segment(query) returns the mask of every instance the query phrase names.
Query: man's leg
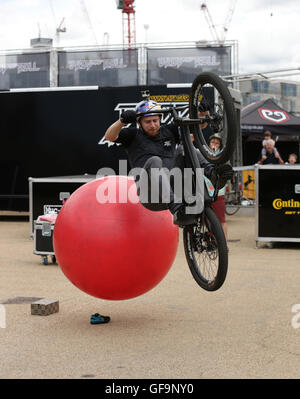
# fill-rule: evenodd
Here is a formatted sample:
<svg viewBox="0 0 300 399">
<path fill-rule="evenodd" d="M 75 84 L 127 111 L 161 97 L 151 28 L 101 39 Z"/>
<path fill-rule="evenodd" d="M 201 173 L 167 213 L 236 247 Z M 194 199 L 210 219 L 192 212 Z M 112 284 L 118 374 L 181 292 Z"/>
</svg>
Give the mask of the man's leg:
<svg viewBox="0 0 300 399">
<path fill-rule="evenodd" d="M 158 211 L 168 209 L 173 213 L 174 213 L 180 208 L 181 204 L 175 202 L 174 193 L 170 185 L 170 181 L 169 177 L 164 171 L 162 159 L 156 155 L 147 160 L 142 169 L 137 181 L 138 193 L 142 204 L 147 208 L 151 210 L 156 210 Z"/>
<path fill-rule="evenodd" d="M 182 173 L 182 185 L 184 193 L 184 202 L 187 209 L 187 213 L 191 213 L 198 214 L 202 212 L 203 205 L 203 197 L 206 200 L 204 185 L 204 179 L 203 172 L 199 170 L 195 176 L 191 168 L 186 169 L 185 158 L 184 158 L 182 146 L 178 148 L 177 154 L 175 160 L 175 166 L 181 169 Z M 202 169 L 205 165 L 207 173 L 209 173 L 211 167 L 215 167 L 207 162 L 205 160 L 199 150 L 195 148 L 195 151 Z M 176 186 L 174 189 L 176 195 Z M 196 179 L 196 186 L 195 183 L 195 177 Z"/>
<path fill-rule="evenodd" d="M 135 174 L 135 179 L 137 186 L 138 193 L 141 203 L 148 209 L 154 211 L 160 211 L 168 208 L 173 215 L 174 224 L 181 226 L 187 225 L 195 223 L 195 215 L 186 214 L 185 210 L 185 206 L 183 203 L 182 196 L 176 197 L 170 183 L 170 173 L 167 174 L 161 158 L 157 156 L 153 156 L 147 160 L 143 168 L 140 169 L 138 174 Z M 156 200 L 153 201 L 153 196 Z"/>
</svg>

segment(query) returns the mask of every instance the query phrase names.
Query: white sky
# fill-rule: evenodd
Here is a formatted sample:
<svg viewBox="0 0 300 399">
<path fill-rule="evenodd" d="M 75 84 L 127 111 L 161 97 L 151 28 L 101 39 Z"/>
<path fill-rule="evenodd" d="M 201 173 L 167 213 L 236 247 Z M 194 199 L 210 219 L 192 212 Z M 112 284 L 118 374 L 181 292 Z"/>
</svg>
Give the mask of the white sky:
<svg viewBox="0 0 300 399">
<path fill-rule="evenodd" d="M 30 38 L 38 37 L 40 26 L 41 36 L 53 38 L 55 46 L 55 29 L 65 17 L 66 33 L 60 33 L 59 46 L 100 45 L 104 43 L 105 32 L 109 33 L 109 44 L 122 44 L 122 20 L 121 11 L 117 9 L 116 0 L 0 0 L 0 50 L 30 48 Z M 226 38 L 228 40 L 237 40 L 239 44 L 239 72 L 244 73 L 266 71 L 300 67 L 300 0 L 237 0 L 236 6 Z M 212 40 L 210 32 L 203 13 L 200 9 L 201 0 L 135 0 L 137 43 L 148 41 L 149 43 L 206 40 Z M 207 0 L 207 5 L 217 29 L 221 31 L 231 4 L 232 0 Z M 144 25 L 149 25 L 149 30 L 145 30 Z M 88 17 L 85 11 L 85 7 L 88 12 Z"/>
</svg>

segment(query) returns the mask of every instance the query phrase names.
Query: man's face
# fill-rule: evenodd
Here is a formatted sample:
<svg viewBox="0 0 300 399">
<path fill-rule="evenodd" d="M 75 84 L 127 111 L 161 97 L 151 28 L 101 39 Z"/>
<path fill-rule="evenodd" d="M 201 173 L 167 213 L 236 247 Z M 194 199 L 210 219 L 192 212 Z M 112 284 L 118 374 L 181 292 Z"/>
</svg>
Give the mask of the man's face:
<svg viewBox="0 0 300 399">
<path fill-rule="evenodd" d="M 272 153 L 274 148 L 274 145 L 272 143 L 268 142 L 265 147 L 266 147 L 266 151 L 269 153 Z"/>
<path fill-rule="evenodd" d="M 159 133 L 160 125 L 160 118 L 158 115 L 155 115 L 151 116 L 146 116 L 141 119 L 140 122 L 141 127 L 142 127 L 146 134 L 150 136 L 154 136 L 158 134 Z"/>
</svg>

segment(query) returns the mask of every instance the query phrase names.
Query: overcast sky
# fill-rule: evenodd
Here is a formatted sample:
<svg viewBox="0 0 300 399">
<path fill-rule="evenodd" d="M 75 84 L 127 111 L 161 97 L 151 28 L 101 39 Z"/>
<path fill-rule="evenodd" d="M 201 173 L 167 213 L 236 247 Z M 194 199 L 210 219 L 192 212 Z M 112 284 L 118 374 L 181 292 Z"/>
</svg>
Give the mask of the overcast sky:
<svg viewBox="0 0 300 399">
<path fill-rule="evenodd" d="M 30 38 L 38 37 L 39 29 L 42 37 L 50 37 L 54 39 L 54 44 L 61 46 L 101 45 L 109 38 L 109 44 L 122 44 L 122 20 L 121 11 L 117 9 L 116 0 L 0 0 L 0 13 L 1 17 L 0 32 L 0 50 L 11 49 L 30 48 Z M 239 48 L 239 73 L 267 71 L 278 69 L 295 68 L 300 66 L 300 0 L 237 0 L 231 23 L 225 39 L 230 40 L 237 40 Z M 135 0 L 137 43 L 148 41 L 148 43 L 207 40 L 212 39 L 204 14 L 200 9 L 201 0 Z M 207 0 L 206 2 L 214 23 L 220 35 L 233 0 Z M 59 43 L 55 40 L 55 31 L 64 17 L 66 32 L 60 34 Z M 145 25 L 150 26 L 146 31 Z"/>
</svg>

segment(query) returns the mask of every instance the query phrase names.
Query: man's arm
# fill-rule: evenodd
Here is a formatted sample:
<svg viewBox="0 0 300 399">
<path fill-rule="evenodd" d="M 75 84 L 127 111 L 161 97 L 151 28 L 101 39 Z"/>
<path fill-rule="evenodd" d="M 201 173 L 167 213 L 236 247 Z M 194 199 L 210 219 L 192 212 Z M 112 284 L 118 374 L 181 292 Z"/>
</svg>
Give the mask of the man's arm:
<svg viewBox="0 0 300 399">
<path fill-rule="evenodd" d="M 105 139 L 109 141 L 114 142 L 118 137 L 121 130 L 126 124 L 127 123 L 123 123 L 119 120 L 118 120 L 111 125 L 110 125 L 105 134 Z"/>
<path fill-rule="evenodd" d="M 277 158 L 280 164 L 284 164 L 284 162 L 281 157 L 278 151 L 276 152 L 275 152 L 274 156 Z"/>
<path fill-rule="evenodd" d="M 105 134 L 105 139 L 112 142 L 116 141 L 122 128 L 128 124 L 128 123 L 132 123 L 136 122 L 136 112 L 132 110 L 126 110 L 128 111 L 123 111 L 120 117 L 120 119 L 115 122 L 111 125 L 110 125 Z"/>
<path fill-rule="evenodd" d="M 196 153 L 200 164 L 200 167 L 204 169 L 204 173 L 206 177 L 211 178 L 214 170 L 215 170 L 215 165 L 207 161 L 204 157 L 200 151 L 201 150 L 196 149 Z"/>
<path fill-rule="evenodd" d="M 263 163 L 267 158 L 266 154 L 265 156 L 264 154 L 259 161 L 258 160 L 257 164 L 263 164 Z"/>
</svg>

